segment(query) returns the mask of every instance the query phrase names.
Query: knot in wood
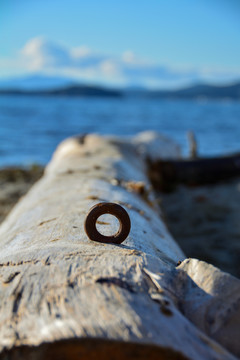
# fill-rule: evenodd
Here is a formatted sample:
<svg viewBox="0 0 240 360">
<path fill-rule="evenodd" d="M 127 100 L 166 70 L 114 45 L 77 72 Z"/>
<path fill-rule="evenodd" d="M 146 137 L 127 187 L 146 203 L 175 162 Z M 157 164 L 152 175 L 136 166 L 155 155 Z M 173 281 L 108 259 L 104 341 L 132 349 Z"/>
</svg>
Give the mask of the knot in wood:
<svg viewBox="0 0 240 360">
<path fill-rule="evenodd" d="M 90 240 L 99 242 L 104 243 L 112 243 L 119 244 L 123 242 L 127 237 L 130 231 L 131 225 L 130 219 L 128 214 L 126 210 L 118 204 L 112 203 L 102 202 L 104 203 L 99 203 L 93 206 L 89 211 L 86 217 L 84 227 L 86 233 Z M 114 235 L 108 236 L 102 234 L 97 230 L 96 225 L 97 219 L 104 214 L 110 214 L 116 217 L 119 221 L 120 225 L 118 231 Z"/>
</svg>

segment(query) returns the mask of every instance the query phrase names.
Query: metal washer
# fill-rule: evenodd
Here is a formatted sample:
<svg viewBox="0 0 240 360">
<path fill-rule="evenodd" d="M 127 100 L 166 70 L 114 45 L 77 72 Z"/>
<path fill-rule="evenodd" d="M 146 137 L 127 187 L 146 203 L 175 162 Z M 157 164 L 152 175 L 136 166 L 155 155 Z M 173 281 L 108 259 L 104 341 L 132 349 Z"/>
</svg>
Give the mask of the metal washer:
<svg viewBox="0 0 240 360">
<path fill-rule="evenodd" d="M 104 202 L 95 205 L 90 209 L 87 215 L 85 220 L 84 227 L 86 233 L 90 240 L 99 242 L 104 243 L 112 243 L 119 244 L 123 242 L 127 237 L 130 231 L 131 226 L 131 222 L 128 214 L 124 208 L 117 204 Z M 110 214 L 114 216 L 118 219 L 120 224 L 119 229 L 117 233 L 111 236 L 106 236 L 100 233 L 99 232 L 96 227 L 96 222 L 99 217 L 104 214 Z"/>
</svg>

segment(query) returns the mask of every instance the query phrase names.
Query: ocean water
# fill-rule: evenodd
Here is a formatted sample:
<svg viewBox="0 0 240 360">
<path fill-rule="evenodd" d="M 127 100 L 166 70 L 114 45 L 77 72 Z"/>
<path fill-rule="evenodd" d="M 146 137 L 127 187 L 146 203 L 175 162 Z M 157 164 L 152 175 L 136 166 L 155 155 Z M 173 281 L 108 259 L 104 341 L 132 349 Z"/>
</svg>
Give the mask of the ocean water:
<svg viewBox="0 0 240 360">
<path fill-rule="evenodd" d="M 22 165 L 26 166 L 35 163 L 45 164 L 49 161 L 54 150 L 60 141 L 69 136 L 73 135 L 93 132 L 103 134 L 132 135 L 143 130 L 155 130 L 170 137 L 182 146 L 183 155 L 187 156 L 189 147 L 186 134 L 189 130 L 193 131 L 197 139 L 199 154 L 203 156 L 219 155 L 240 152 L 240 102 L 223 101 L 171 100 L 124 98 L 92 98 L 5 96 L 0 96 L 0 167 L 8 165 Z"/>
</svg>

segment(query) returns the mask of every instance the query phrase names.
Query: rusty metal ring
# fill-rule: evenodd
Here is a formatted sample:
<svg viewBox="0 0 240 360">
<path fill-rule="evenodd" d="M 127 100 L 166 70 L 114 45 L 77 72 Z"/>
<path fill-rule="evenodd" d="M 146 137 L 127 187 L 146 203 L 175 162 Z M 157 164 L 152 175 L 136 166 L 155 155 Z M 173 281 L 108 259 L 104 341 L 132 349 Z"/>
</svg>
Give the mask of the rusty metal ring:
<svg viewBox="0 0 240 360">
<path fill-rule="evenodd" d="M 123 242 L 126 238 L 130 232 L 131 224 L 129 216 L 125 209 L 119 205 L 114 203 L 99 203 L 92 207 L 86 217 L 84 225 L 85 231 L 90 240 L 91 240 L 103 243 L 112 243 L 119 244 Z M 96 227 L 96 222 L 99 217 L 104 214 L 110 214 L 116 217 L 119 221 L 120 225 L 117 233 L 111 236 L 106 236 L 100 233 L 99 232 Z"/>
</svg>

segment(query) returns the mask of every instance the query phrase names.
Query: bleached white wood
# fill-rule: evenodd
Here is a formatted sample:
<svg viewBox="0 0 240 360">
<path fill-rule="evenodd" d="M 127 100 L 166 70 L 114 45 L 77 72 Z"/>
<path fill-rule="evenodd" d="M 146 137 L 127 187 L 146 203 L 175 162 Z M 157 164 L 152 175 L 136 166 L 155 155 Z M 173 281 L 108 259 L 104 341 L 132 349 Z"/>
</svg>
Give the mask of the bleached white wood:
<svg viewBox="0 0 240 360">
<path fill-rule="evenodd" d="M 184 316 L 177 300 L 182 304 L 191 297 L 191 291 L 184 288 L 189 285 L 188 269 L 175 267 L 186 257 L 170 235 L 162 218 L 148 179 L 145 158 L 155 154 L 151 142 L 139 137 L 132 140 L 120 140 L 90 135 L 83 138 L 68 139 L 59 146 L 43 177 L 17 205 L 0 228 L 0 351 L 9 358 L 20 359 L 66 358 L 70 359 L 85 358 L 92 359 L 95 355 L 100 359 L 108 356 L 114 358 L 185 359 L 235 359 L 230 353 L 205 334 L 192 323 L 192 310 Z M 130 235 L 121 245 L 95 243 L 89 240 L 84 232 L 83 223 L 89 208 L 100 201 L 109 201 L 119 203 L 128 211 L 132 224 Z M 177 147 L 169 146 L 169 153 L 178 155 Z M 107 233 L 111 233 L 114 228 L 110 225 L 102 225 Z M 157 156 L 161 157 L 161 147 L 157 146 Z M 165 143 L 162 152 L 166 157 Z"/>
</svg>

